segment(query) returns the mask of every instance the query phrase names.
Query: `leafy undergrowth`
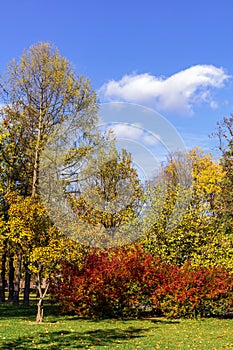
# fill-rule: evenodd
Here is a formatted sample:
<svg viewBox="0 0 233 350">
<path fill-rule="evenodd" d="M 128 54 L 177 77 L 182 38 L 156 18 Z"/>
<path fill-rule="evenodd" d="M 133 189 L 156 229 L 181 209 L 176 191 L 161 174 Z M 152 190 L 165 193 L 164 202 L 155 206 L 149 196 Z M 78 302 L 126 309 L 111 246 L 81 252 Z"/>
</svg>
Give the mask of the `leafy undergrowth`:
<svg viewBox="0 0 233 350">
<path fill-rule="evenodd" d="M 165 350 L 180 349 L 186 350 L 205 349 L 213 350 L 218 349 L 233 349 L 233 320 L 227 319 L 219 319 L 215 318 L 194 320 L 189 319 L 169 320 L 163 318 L 159 318 L 140 320 L 119 320 L 114 319 L 100 320 L 90 320 L 77 317 L 67 316 L 58 316 L 56 305 L 45 307 L 45 323 L 40 325 L 34 323 L 35 313 L 36 310 L 35 305 L 27 309 L 22 307 L 16 308 L 7 304 L 0 304 L 0 349 L 51 349 L 55 350 L 76 349 L 157 349 Z"/>
</svg>

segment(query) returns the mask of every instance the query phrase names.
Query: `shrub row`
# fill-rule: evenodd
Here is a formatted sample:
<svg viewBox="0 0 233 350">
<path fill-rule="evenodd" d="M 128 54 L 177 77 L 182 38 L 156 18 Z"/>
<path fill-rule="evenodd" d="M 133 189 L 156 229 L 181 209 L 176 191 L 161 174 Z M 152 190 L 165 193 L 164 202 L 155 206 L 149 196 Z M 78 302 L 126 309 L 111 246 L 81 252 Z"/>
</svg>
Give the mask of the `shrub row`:
<svg viewBox="0 0 233 350">
<path fill-rule="evenodd" d="M 233 300 L 233 285 L 232 274 L 222 268 L 194 268 L 188 263 L 181 267 L 172 264 L 168 264 L 162 260 L 144 252 L 138 245 L 130 248 L 122 248 L 117 250 L 99 251 L 94 251 L 86 256 L 82 268 L 64 261 L 61 270 L 57 272 L 57 277 L 51 281 L 51 294 L 55 300 L 61 303 L 63 312 L 74 313 L 81 316 L 116 317 L 139 316 L 146 313 L 161 315 L 168 317 L 220 316 L 232 309 Z"/>
</svg>

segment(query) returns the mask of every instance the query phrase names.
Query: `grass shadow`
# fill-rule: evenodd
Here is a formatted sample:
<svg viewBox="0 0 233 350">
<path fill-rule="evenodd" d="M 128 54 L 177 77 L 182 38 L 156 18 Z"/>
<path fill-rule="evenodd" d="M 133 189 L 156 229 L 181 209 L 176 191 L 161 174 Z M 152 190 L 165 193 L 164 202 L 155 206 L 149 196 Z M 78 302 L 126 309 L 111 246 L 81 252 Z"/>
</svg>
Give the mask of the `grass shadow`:
<svg viewBox="0 0 233 350">
<path fill-rule="evenodd" d="M 150 319 L 151 318 L 147 319 L 149 321 L 156 324 L 178 324 L 181 322 L 177 320 L 176 320 L 160 319 L 158 318 L 154 319 L 152 318 Z"/>
<path fill-rule="evenodd" d="M 114 328 L 105 330 L 99 329 L 83 332 L 85 333 L 78 332 L 74 332 L 63 330 L 53 332 L 36 334 L 35 336 L 26 336 L 18 338 L 14 340 L 3 343 L 1 350 L 12 349 L 49 349 L 53 350 L 70 349 L 81 349 L 86 348 L 90 346 L 102 346 L 118 344 L 122 343 L 134 338 L 140 338 L 144 336 L 144 333 L 148 332 L 148 328 L 145 329 L 136 327 L 130 327 L 126 329 Z"/>
<path fill-rule="evenodd" d="M 12 318 L 19 318 L 27 320 L 30 320 L 35 319 L 37 310 L 37 303 L 38 302 L 35 301 L 31 302 L 29 307 L 26 307 L 22 305 L 17 306 L 13 306 L 12 304 L 7 302 L 3 303 L 0 304 L 0 320 Z M 45 317 L 48 315 L 54 316 L 58 316 L 60 311 L 57 305 L 52 305 L 48 302 L 47 304 L 45 301 L 44 310 Z"/>
</svg>

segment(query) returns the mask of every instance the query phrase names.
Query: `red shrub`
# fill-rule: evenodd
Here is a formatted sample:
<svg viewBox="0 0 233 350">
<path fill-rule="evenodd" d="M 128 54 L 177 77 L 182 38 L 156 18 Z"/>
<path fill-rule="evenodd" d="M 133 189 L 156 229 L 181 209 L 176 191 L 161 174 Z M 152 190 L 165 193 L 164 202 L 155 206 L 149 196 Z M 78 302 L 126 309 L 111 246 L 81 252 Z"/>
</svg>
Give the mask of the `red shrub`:
<svg viewBox="0 0 233 350">
<path fill-rule="evenodd" d="M 209 316 L 220 315 L 231 308 L 233 291 L 233 287 L 232 274 L 221 268 L 206 268 L 198 269 L 192 268 L 186 263 L 183 267 L 179 268 L 175 266 L 169 266 L 167 277 L 163 282 L 154 292 L 152 298 L 153 302 L 161 311 L 164 315 L 171 317 L 187 317 L 200 315 L 201 316 Z"/>
<path fill-rule="evenodd" d="M 58 273 L 58 278 L 52 281 L 51 293 L 61 304 L 64 312 L 72 312 L 84 316 L 128 316 L 137 315 L 144 310 L 150 309 L 169 317 L 187 317 L 201 315 L 218 315 L 231 308 L 233 286 L 231 274 L 223 269 L 217 268 L 194 269 L 187 264 L 180 268 L 175 265 L 169 265 L 145 252 L 138 246 L 127 248 L 112 249 L 105 251 L 94 251 L 88 255 L 83 263 L 83 267 L 80 269 L 76 266 L 64 261 L 62 268 Z"/>
</svg>

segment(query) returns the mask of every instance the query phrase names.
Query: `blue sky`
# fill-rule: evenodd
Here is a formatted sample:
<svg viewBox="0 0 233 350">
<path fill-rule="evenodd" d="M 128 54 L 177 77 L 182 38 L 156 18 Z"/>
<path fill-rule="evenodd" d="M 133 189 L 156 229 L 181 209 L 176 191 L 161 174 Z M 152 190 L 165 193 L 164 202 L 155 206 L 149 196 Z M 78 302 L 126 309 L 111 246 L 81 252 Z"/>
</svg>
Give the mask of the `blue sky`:
<svg viewBox="0 0 233 350">
<path fill-rule="evenodd" d="M 198 145 L 208 152 L 217 142 L 209 139 L 209 135 L 215 130 L 217 121 L 233 112 L 232 84 L 233 70 L 233 24 L 232 20 L 233 4 L 232 0 L 194 0 L 146 0 L 142 1 L 120 0 L 116 1 L 104 0 L 68 0 L 64 1 L 58 0 L 9 0 L 1 2 L 1 19 L 0 23 L 1 41 L 0 72 L 3 72 L 6 64 L 13 58 L 18 58 L 24 49 L 40 41 L 48 41 L 54 44 L 67 59 L 73 63 L 77 72 L 89 77 L 99 96 L 100 102 L 119 101 L 139 104 L 157 111 L 176 128 L 188 148 Z"/>
</svg>

